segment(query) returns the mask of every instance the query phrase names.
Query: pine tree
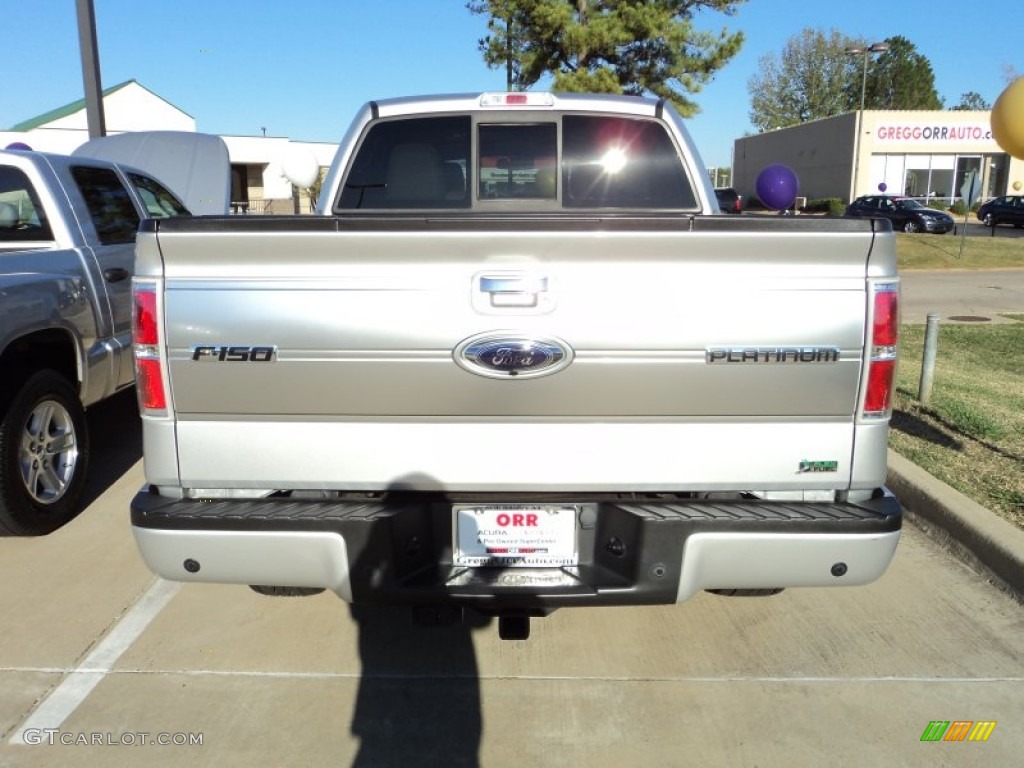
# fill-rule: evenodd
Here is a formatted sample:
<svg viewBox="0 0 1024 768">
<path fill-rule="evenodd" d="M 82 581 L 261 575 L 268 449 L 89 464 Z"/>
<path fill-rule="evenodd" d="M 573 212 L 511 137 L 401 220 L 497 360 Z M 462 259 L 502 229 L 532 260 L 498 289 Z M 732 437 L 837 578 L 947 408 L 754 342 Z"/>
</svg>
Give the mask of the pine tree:
<svg viewBox="0 0 1024 768">
<path fill-rule="evenodd" d="M 487 36 L 478 42 L 485 61 L 491 68 L 507 68 L 511 89 L 522 90 L 535 86 L 542 78 L 550 77 L 553 91 L 653 94 L 669 100 L 684 117 L 698 113 L 699 107 L 689 96 L 696 93 L 738 52 L 743 41 L 743 33 L 701 31 L 693 21 L 697 12 L 714 11 L 732 16 L 740 0 L 521 0 L 470 0 L 466 6 L 471 12 L 489 16 Z"/>
</svg>

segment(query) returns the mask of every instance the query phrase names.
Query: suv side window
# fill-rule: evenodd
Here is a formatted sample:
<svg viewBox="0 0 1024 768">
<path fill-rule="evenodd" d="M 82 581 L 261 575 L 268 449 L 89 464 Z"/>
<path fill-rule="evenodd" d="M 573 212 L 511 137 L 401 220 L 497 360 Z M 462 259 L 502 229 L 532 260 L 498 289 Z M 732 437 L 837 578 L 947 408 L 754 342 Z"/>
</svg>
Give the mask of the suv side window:
<svg viewBox="0 0 1024 768">
<path fill-rule="evenodd" d="M 618 208 L 665 209 L 692 208 L 696 206 L 696 197 L 675 146 L 663 126 L 655 121 L 617 117 L 566 115 L 563 119 L 563 161 L 562 166 L 563 206 L 571 208 Z"/>
<path fill-rule="evenodd" d="M 375 124 L 364 139 L 354 160 L 337 204 L 337 209 L 456 209 L 470 207 L 469 186 L 466 182 L 470 172 L 471 121 L 469 115 L 389 120 Z"/>
<path fill-rule="evenodd" d="M 0 242 L 17 242 L 53 240 L 53 235 L 43 208 L 31 183 L 21 169 L 3 165 L 0 169 Z"/>
<path fill-rule="evenodd" d="M 134 242 L 140 220 L 130 196 L 117 174 L 111 169 L 83 166 L 75 166 L 70 171 L 86 203 L 100 243 L 108 245 Z"/>
</svg>

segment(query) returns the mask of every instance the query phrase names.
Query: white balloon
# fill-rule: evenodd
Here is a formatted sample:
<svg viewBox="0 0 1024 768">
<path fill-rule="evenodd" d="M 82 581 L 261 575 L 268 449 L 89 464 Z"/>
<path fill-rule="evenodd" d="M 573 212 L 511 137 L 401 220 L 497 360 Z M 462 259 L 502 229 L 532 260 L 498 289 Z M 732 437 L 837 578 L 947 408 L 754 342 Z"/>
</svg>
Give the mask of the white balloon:
<svg viewBox="0 0 1024 768">
<path fill-rule="evenodd" d="M 312 186 L 319 174 L 320 169 L 316 159 L 310 151 L 302 147 L 291 146 L 286 152 L 282 165 L 283 175 L 295 186 L 302 189 L 306 189 Z"/>
</svg>

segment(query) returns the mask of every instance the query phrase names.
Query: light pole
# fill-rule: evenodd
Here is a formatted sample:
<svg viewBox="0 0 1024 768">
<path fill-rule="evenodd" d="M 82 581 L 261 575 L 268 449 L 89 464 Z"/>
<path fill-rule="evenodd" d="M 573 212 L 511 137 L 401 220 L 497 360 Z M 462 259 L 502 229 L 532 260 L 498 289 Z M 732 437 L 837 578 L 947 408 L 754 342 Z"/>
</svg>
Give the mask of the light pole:
<svg viewBox="0 0 1024 768">
<path fill-rule="evenodd" d="M 845 50 L 846 54 L 863 56 L 862 86 L 859 111 L 857 116 L 854 154 L 855 152 L 855 163 L 851 196 L 851 200 L 856 197 L 859 172 L 859 164 L 861 136 L 866 92 L 866 77 L 869 58 L 874 54 L 885 52 L 889 49 L 889 44 L 882 42 L 871 44 L 865 47 L 850 47 Z"/>
<path fill-rule="evenodd" d="M 105 136 L 106 131 L 95 19 L 93 0 L 76 0 L 76 7 L 86 107 L 87 126 L 90 139 Z"/>
</svg>

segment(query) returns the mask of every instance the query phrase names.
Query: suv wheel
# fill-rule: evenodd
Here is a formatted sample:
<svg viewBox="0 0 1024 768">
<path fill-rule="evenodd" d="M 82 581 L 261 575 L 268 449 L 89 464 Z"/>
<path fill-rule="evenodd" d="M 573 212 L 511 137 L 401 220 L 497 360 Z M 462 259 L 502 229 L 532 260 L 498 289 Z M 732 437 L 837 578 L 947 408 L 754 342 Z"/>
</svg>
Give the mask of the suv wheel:
<svg viewBox="0 0 1024 768">
<path fill-rule="evenodd" d="M 0 422 L 0 535 L 30 536 L 47 534 L 68 522 L 79 512 L 78 505 L 84 486 L 89 454 L 88 436 L 84 410 L 75 390 L 65 378 L 55 371 L 46 369 L 31 374 L 14 394 Z"/>
</svg>

